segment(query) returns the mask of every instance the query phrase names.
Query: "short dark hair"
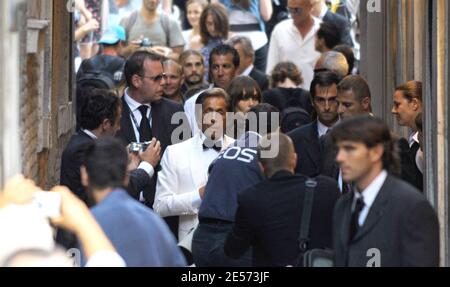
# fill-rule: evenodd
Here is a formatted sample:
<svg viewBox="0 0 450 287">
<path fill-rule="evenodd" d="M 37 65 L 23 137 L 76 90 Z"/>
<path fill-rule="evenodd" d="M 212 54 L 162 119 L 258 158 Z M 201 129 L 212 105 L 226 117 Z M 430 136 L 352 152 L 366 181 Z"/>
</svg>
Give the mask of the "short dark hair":
<svg viewBox="0 0 450 287">
<path fill-rule="evenodd" d="M 338 93 L 344 91 L 353 91 L 358 101 L 362 102 L 364 98 L 368 97 L 371 98 L 371 94 L 369 86 L 366 80 L 360 76 L 358 75 L 350 75 L 346 77 L 339 83 L 338 88 Z"/>
<path fill-rule="evenodd" d="M 274 133 L 264 136 L 261 140 L 257 150 L 258 160 L 264 166 L 266 176 L 270 177 L 279 171 L 286 170 L 289 166 L 289 162 L 293 152 L 295 153 L 295 149 L 292 145 L 291 139 L 286 135 L 282 133 Z M 268 151 L 274 148 L 272 144 L 278 144 L 278 148 L 277 146 L 278 151 L 277 155 L 273 157 L 266 157 L 262 156 L 262 151 Z M 279 139 L 274 139 L 276 137 Z"/>
<path fill-rule="evenodd" d="M 275 88 L 278 83 L 282 83 L 288 78 L 292 80 L 295 84 L 300 85 L 303 83 L 303 78 L 301 72 L 296 65 L 292 62 L 279 62 L 273 69 L 271 73 L 270 78 L 271 88 Z"/>
<path fill-rule="evenodd" d="M 82 129 L 93 130 L 97 129 L 102 123 L 106 119 L 113 123 L 114 123 L 118 116 L 118 107 L 122 104 L 119 98 L 114 91 L 99 89 L 93 89 L 87 90 L 86 88 L 82 107 L 80 110 L 80 126 Z"/>
<path fill-rule="evenodd" d="M 128 154 L 124 145 L 119 139 L 107 136 L 97 140 L 87 147 L 84 156 L 83 166 L 85 167 L 89 178 L 89 188 L 93 189 L 118 188 L 123 187 L 127 172 L 128 160 Z"/>
<path fill-rule="evenodd" d="M 259 86 L 255 80 L 250 77 L 246 76 L 238 76 L 232 80 L 230 84 L 227 89 L 227 93 L 229 94 L 230 98 L 230 102 L 231 110 L 234 111 L 237 105 L 241 100 L 254 99 L 260 102 L 262 101 L 261 91 Z"/>
<path fill-rule="evenodd" d="M 351 74 L 354 68 L 355 62 L 355 58 L 353 50 L 350 46 L 343 44 L 342 44 L 335 46 L 333 49 L 333 51 L 339 52 L 344 55 L 347 61 L 349 68 L 349 73 L 347 74 Z"/>
<path fill-rule="evenodd" d="M 414 98 L 418 99 L 421 103 L 422 101 L 422 82 L 418 81 L 409 81 L 395 88 L 397 89 L 394 90 L 402 92 L 403 96 L 409 101 L 410 101 Z"/>
<path fill-rule="evenodd" d="M 224 39 L 228 39 L 229 29 L 229 22 L 228 13 L 226 9 L 222 4 L 218 3 L 212 3 L 207 6 L 202 12 L 200 19 L 200 33 L 202 44 L 206 45 L 211 37 L 208 32 L 206 22 L 208 15 L 211 15 L 213 19 L 214 25 L 215 30 L 218 30 L 220 38 Z"/>
<path fill-rule="evenodd" d="M 313 101 L 316 95 L 316 86 L 323 87 L 329 87 L 333 85 L 334 84 L 338 85 L 339 83 L 339 78 L 337 74 L 331 71 L 320 71 L 322 72 L 315 73 L 314 76 L 313 80 L 311 83 L 310 90 L 311 98 Z"/>
<path fill-rule="evenodd" d="M 340 43 L 340 34 L 335 32 L 339 29 L 333 24 L 329 22 L 322 22 L 319 29 L 317 33 L 317 37 L 325 40 L 325 45 L 326 45 L 328 49 L 332 49 L 337 45 Z"/>
<path fill-rule="evenodd" d="M 271 124 L 272 120 L 277 120 L 280 124 L 280 111 L 275 107 L 267 103 L 263 103 L 258 105 L 251 108 L 247 114 L 251 114 L 252 113 L 256 115 L 257 123 L 257 130 L 251 130 L 252 127 L 249 123 L 249 121 L 246 121 L 246 131 L 252 131 L 257 133 L 261 135 L 269 134 L 275 132 L 280 126 L 274 127 L 276 130 L 272 130 Z M 261 122 L 260 114 L 267 114 L 266 121 L 265 123 Z M 265 132 L 262 128 L 262 124 L 266 125 L 267 129 Z"/>
<path fill-rule="evenodd" d="M 371 116 L 366 115 L 362 116 L 358 116 L 347 119 L 343 121 L 331 130 L 331 136 L 335 144 L 336 142 L 345 141 L 362 142 L 367 148 L 372 148 L 381 143 L 384 147 L 384 152 L 382 158 L 383 168 L 394 174 L 398 175 L 400 170 L 400 165 L 399 156 L 396 144 L 392 137 L 389 127 L 381 119 Z"/>
<path fill-rule="evenodd" d="M 240 63 L 240 57 L 237 50 L 233 47 L 227 44 L 222 44 L 217 46 L 212 50 L 210 54 L 209 63 L 210 70 L 211 72 L 212 62 L 213 56 L 222 56 L 227 55 L 229 54 L 233 56 L 233 65 L 237 68 L 239 67 Z"/>
<path fill-rule="evenodd" d="M 227 41 L 227 45 L 228 44 L 232 46 L 241 45 L 243 51 L 246 56 L 253 59 L 255 58 L 255 52 L 251 41 L 248 37 L 244 36 L 236 35 Z"/>
<path fill-rule="evenodd" d="M 126 60 L 124 71 L 125 77 L 128 87 L 133 87 L 132 82 L 132 76 L 137 75 L 143 76 L 144 72 L 144 64 L 146 60 L 163 63 L 164 57 L 152 52 L 142 50 L 134 53 Z"/>
</svg>

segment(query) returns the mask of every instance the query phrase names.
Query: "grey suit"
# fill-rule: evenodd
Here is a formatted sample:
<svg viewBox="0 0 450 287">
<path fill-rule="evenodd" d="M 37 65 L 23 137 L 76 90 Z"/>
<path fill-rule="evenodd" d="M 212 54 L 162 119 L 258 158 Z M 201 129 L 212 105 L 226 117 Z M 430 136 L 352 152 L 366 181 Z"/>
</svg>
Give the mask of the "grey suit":
<svg viewBox="0 0 450 287">
<path fill-rule="evenodd" d="M 335 206 L 333 222 L 333 240 L 335 252 L 335 265 L 339 267 L 347 266 L 356 267 L 365 267 L 373 256 L 369 253 L 371 249 L 376 248 L 380 251 L 380 267 L 439 266 L 439 223 L 435 212 L 427 200 L 411 185 L 389 174 L 374 202 L 362 227 L 360 227 L 353 240 L 349 243 L 349 232 L 351 217 L 351 209 L 353 198 L 353 193 L 349 193 L 343 196 Z"/>
</svg>

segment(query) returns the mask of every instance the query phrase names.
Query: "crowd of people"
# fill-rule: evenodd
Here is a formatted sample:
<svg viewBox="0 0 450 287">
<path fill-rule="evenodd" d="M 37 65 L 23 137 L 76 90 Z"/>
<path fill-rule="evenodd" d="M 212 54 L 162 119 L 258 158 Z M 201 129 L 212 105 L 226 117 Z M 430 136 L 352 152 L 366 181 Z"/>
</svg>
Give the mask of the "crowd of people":
<svg viewBox="0 0 450 287">
<path fill-rule="evenodd" d="M 439 224 L 434 210 L 423 195 L 422 82 L 412 80 L 397 87 L 393 93 L 392 113 L 400 125 L 411 129 L 408 140 L 397 136 L 372 111 L 372 96 L 367 81 L 358 74 L 358 1 L 293 0 L 281 1 L 253 0 L 210 0 L 166 1 L 162 0 L 96 1 L 77 1 L 76 37 L 81 62 L 77 70 L 77 128 L 61 157 L 61 185 L 53 190 L 61 199 L 61 218 L 51 218 L 51 225 L 58 228 L 55 241 L 45 220 L 37 227 L 27 230 L 29 237 L 43 239 L 16 241 L 1 237 L 12 246 L 3 250 L 0 262 L 6 266 L 67 264 L 61 248 L 81 250 L 81 266 L 182 267 L 311 266 L 310 255 L 317 250 L 335 266 L 439 266 Z M 16 178 L 6 185 L 0 199 L 0 225 L 26 208 L 38 188 L 24 178 Z M 368 255 L 374 248 L 380 252 L 376 261 Z M 13 188 L 21 192 L 12 195 Z"/>
</svg>

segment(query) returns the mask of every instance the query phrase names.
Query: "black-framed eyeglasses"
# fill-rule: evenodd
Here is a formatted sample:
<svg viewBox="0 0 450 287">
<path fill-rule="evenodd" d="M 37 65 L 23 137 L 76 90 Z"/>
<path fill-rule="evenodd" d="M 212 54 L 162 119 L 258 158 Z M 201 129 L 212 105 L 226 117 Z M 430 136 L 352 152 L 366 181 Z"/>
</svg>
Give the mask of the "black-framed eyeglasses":
<svg viewBox="0 0 450 287">
<path fill-rule="evenodd" d="M 160 74 L 156 76 L 152 77 L 143 75 L 140 75 L 140 77 L 145 78 L 147 78 L 155 82 L 161 82 L 162 79 L 167 80 L 168 78 L 168 77 L 165 73 L 161 73 L 163 74 Z"/>
<path fill-rule="evenodd" d="M 295 8 L 287 7 L 288 12 L 293 15 L 301 15 L 303 12 L 303 8 Z"/>
</svg>

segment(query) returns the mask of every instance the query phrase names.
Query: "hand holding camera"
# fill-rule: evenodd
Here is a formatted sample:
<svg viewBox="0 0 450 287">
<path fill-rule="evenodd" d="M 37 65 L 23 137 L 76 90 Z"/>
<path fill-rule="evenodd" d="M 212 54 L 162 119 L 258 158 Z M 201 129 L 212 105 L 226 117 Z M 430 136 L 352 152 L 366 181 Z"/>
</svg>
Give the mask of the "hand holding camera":
<svg viewBox="0 0 450 287">
<path fill-rule="evenodd" d="M 139 152 L 139 156 L 142 161 L 145 161 L 149 163 L 155 168 L 159 164 L 161 157 L 161 143 L 154 138 L 152 140 L 146 149 L 141 149 Z"/>
</svg>

